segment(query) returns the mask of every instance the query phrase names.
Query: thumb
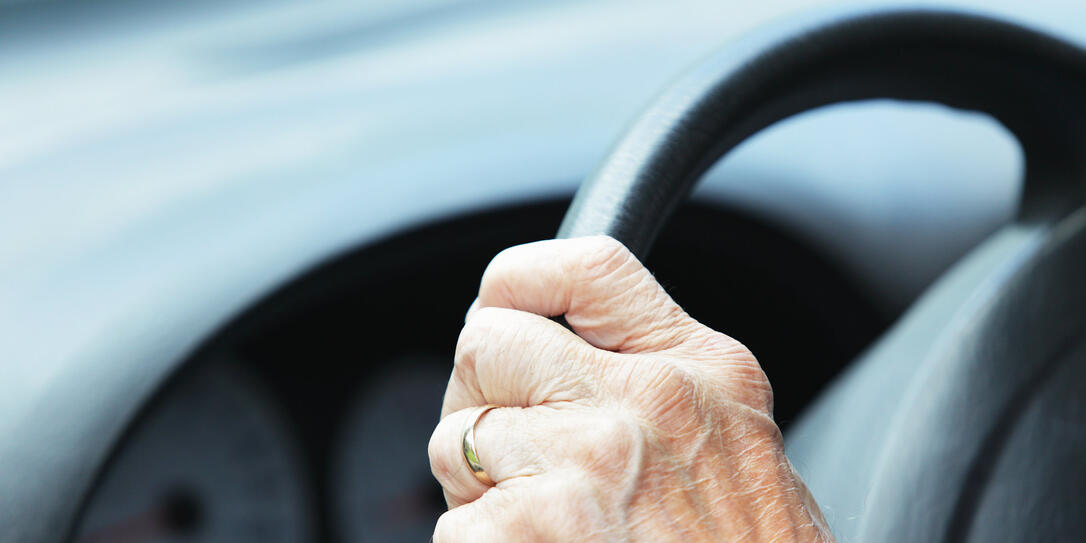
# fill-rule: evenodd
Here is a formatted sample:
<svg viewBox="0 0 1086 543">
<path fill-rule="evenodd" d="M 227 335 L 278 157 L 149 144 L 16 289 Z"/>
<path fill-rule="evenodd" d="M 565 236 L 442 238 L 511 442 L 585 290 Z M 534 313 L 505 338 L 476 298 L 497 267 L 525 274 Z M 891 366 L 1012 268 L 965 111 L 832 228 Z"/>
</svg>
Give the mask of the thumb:
<svg viewBox="0 0 1086 543">
<path fill-rule="evenodd" d="M 520 310 L 550 317 L 563 315 L 573 330 L 593 346 L 611 351 L 633 353 L 663 350 L 676 346 L 701 327 L 680 308 L 629 250 L 615 239 L 605 236 L 580 238 L 542 241 L 512 247 L 501 252 L 491 261 L 483 276 L 478 297 L 468 315 L 469 321 L 475 309 L 483 307 L 501 307 Z"/>
</svg>

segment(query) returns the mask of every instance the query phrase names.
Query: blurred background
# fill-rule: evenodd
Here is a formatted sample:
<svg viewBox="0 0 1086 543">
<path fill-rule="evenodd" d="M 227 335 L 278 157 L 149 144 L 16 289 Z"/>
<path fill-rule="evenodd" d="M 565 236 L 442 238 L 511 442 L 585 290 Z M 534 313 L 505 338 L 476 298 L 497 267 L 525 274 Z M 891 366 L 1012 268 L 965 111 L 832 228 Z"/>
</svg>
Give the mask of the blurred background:
<svg viewBox="0 0 1086 543">
<path fill-rule="evenodd" d="M 858 5 L 814 0 L 615 2 L 442 0 L 288 2 L 284 0 L 0 2 L 0 299 L 3 342 L 24 355 L 4 362 L 9 381 L 21 383 L 0 405 L 14 421 L 22 398 L 120 377 L 134 367 L 149 392 L 134 393 L 126 408 L 137 419 L 102 421 L 103 435 L 118 437 L 120 445 L 87 450 L 86 462 L 107 461 L 80 503 L 73 542 L 426 542 L 445 503 L 429 471 L 425 447 L 437 419 L 460 323 L 488 260 L 504 246 L 552 237 L 572 194 L 640 110 L 675 76 L 737 36 L 803 11 Z M 647 264 L 691 315 L 751 346 L 771 377 L 777 396 L 776 417 L 783 427 L 941 272 L 1012 214 L 1021 170 L 1020 150 L 1004 129 L 987 117 L 931 105 L 874 101 L 825 108 L 785 121 L 750 140 L 714 168 L 659 241 Z M 1086 43 L 1086 20 L 1079 2 L 974 1 L 959 4 Z M 81 416 L 75 402 L 48 407 L 55 420 Z"/>
</svg>

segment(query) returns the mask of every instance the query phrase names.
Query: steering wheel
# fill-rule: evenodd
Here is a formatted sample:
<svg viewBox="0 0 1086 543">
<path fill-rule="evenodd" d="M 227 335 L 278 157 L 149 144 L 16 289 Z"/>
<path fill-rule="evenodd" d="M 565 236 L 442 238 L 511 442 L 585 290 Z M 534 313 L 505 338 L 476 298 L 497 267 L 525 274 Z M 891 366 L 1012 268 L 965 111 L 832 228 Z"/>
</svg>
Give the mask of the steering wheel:
<svg viewBox="0 0 1086 543">
<path fill-rule="evenodd" d="M 559 237 L 605 234 L 615 237 L 643 258 L 667 218 L 712 164 L 755 132 L 796 113 L 827 104 L 875 98 L 932 101 L 993 116 L 1017 137 L 1026 161 L 1018 216 L 942 279 L 805 414 L 788 436 L 789 452 L 842 541 L 893 542 L 1072 540 L 1086 534 L 1086 399 L 1086 209 L 1082 208 L 1086 165 L 1086 52 L 1040 33 L 987 18 L 953 12 L 925 10 L 824 15 L 792 22 L 724 49 L 663 93 L 624 137 L 595 175 L 580 189 L 560 228 Z"/>
</svg>

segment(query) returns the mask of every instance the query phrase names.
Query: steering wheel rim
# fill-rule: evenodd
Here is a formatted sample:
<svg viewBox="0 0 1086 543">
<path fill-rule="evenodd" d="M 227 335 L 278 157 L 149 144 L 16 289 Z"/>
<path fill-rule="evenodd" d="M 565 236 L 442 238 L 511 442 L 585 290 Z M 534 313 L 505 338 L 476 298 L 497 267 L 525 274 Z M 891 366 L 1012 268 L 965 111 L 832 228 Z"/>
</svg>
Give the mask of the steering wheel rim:
<svg viewBox="0 0 1086 543">
<path fill-rule="evenodd" d="M 580 187 L 558 231 L 559 238 L 603 234 L 617 238 L 643 260 L 662 226 L 708 168 L 752 134 L 795 114 L 829 104 L 879 98 L 934 102 L 991 115 L 1013 134 L 1023 149 L 1025 169 L 1018 216 L 1020 220 L 1053 220 L 1084 201 L 1082 179 L 1086 177 L 1086 156 L 1076 144 L 1086 138 L 1086 52 L 1073 45 L 1024 27 L 973 14 L 940 10 L 907 10 L 822 15 L 797 19 L 728 46 L 685 75 L 657 99 L 622 138 L 595 174 Z"/>
<path fill-rule="evenodd" d="M 711 165 L 753 133 L 794 114 L 832 103 L 879 98 L 927 101 L 990 114 L 1018 139 L 1026 161 L 1017 222 L 1051 225 L 1051 243 L 1033 253 L 1014 280 L 1001 283 L 1006 292 L 988 293 L 987 303 L 969 315 L 979 324 L 970 328 L 965 350 L 980 344 L 1025 312 L 1035 321 L 1029 354 L 1021 346 L 1011 349 L 1022 360 L 1033 354 L 1045 360 L 1007 373 L 1009 379 L 1038 380 L 1044 377 L 1083 324 L 1070 308 L 1055 308 L 1064 324 L 1044 330 L 1052 285 L 1075 285 L 1083 269 L 1083 213 L 1068 214 L 1082 205 L 1086 156 L 1078 147 L 1086 138 L 1086 51 L 1043 34 L 982 16 L 938 10 L 913 10 L 845 15 L 833 14 L 800 19 L 726 48 L 677 82 L 656 101 L 623 138 L 596 174 L 581 187 L 559 230 L 559 237 L 607 234 L 620 240 L 643 259 L 665 221 Z M 909 458 L 908 438 L 924 437 L 922 421 L 899 419 L 892 429 L 903 431 L 885 446 L 903 446 L 883 455 L 860 531 L 862 541 L 962 540 L 966 530 L 962 515 L 975 505 L 977 490 L 960 488 L 978 467 L 965 461 L 931 470 L 920 465 L 925 459 Z M 930 421 L 962 403 L 949 396 L 964 391 L 976 397 L 978 385 L 963 384 L 981 374 L 985 380 L 1013 365 L 1006 356 L 986 366 L 980 348 L 964 354 L 945 345 L 924 368 L 951 367 L 956 377 L 944 384 L 935 371 L 918 380 L 930 394 L 910 397 Z M 1010 382 L 991 392 L 986 413 L 956 439 L 960 444 L 996 435 L 1006 409 L 1021 402 L 1021 387 Z M 900 507 L 911 500 L 925 511 Z"/>
</svg>

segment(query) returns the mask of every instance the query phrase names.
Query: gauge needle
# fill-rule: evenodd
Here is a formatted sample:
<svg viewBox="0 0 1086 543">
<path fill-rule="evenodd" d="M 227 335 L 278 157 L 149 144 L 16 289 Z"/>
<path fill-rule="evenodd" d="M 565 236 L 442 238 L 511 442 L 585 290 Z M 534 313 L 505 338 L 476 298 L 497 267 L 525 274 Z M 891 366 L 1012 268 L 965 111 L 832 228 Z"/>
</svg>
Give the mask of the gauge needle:
<svg viewBox="0 0 1086 543">
<path fill-rule="evenodd" d="M 199 503 L 196 498 L 187 492 L 178 491 L 170 494 L 153 506 L 140 512 L 97 529 L 82 536 L 76 543 L 148 543 L 169 536 L 190 533 L 198 527 L 201 514 Z"/>
</svg>

